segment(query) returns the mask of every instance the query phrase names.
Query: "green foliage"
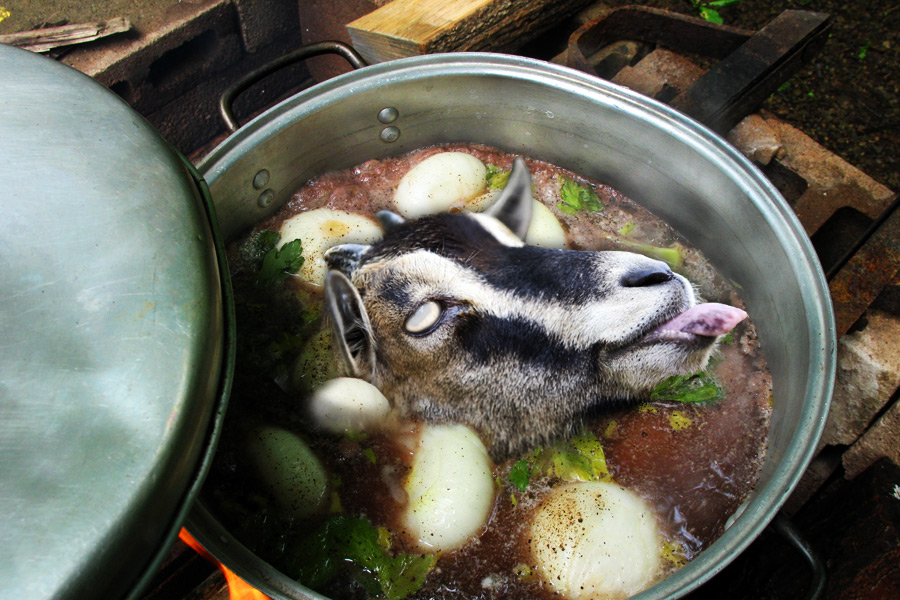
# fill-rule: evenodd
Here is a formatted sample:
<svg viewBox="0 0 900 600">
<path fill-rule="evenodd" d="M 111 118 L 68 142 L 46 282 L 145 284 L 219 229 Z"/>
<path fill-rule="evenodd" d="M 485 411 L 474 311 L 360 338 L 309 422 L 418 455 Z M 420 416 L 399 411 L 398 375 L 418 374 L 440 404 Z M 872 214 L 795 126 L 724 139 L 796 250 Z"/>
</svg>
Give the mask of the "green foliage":
<svg viewBox="0 0 900 600">
<path fill-rule="evenodd" d="M 393 600 L 400 600 L 419 590 L 436 561 L 436 555 L 413 555 L 401 554 L 394 556 L 389 552 L 389 538 L 373 526 L 367 519 L 341 515 L 333 515 L 325 520 L 320 526 L 299 543 L 291 548 L 291 574 L 303 584 L 313 589 L 320 589 L 339 575 L 353 577 L 370 595 Z"/>
<path fill-rule="evenodd" d="M 591 433 L 583 433 L 570 441 L 580 455 L 587 459 L 590 466 L 591 473 L 594 478 L 601 478 L 609 474 L 608 467 L 602 445 L 599 439 Z"/>
<path fill-rule="evenodd" d="M 722 397 L 723 391 L 714 379 L 708 373 L 702 372 L 691 375 L 679 375 L 668 378 L 657 386 L 651 393 L 651 399 L 659 401 L 672 401 L 688 403 L 697 403 L 718 401 Z"/>
<path fill-rule="evenodd" d="M 869 49 L 871 45 L 871 40 L 867 40 L 863 46 L 861 46 L 858 52 L 858 58 L 860 61 L 865 60 L 868 54 Z"/>
<path fill-rule="evenodd" d="M 491 189 L 502 189 L 506 187 L 511 173 L 511 171 L 504 171 L 493 165 L 489 164 L 487 165 L 486 179 L 488 183 L 488 187 Z"/>
<path fill-rule="evenodd" d="M 709 2 L 704 2 L 701 0 L 688 0 L 701 18 L 710 22 L 718 24 L 723 24 L 723 20 L 717 9 L 719 9 L 739 2 L 742 0 L 716 0 Z"/>
<path fill-rule="evenodd" d="M 257 283 L 265 285 L 270 285 L 290 274 L 296 273 L 304 263 L 305 259 L 302 255 L 302 241 L 297 239 L 283 245 L 280 249 L 275 249 L 281 235 L 276 232 L 266 230 L 259 233 L 256 242 L 256 249 L 263 257 L 261 265 L 257 274 Z"/>
<path fill-rule="evenodd" d="M 619 242 L 644 255 L 664 261 L 672 268 L 679 268 L 683 263 L 683 259 L 682 248 L 678 245 L 668 248 L 641 243 L 624 240 Z"/>
<path fill-rule="evenodd" d="M 624 225 L 618 231 L 619 234 L 626 237 L 632 235 L 637 229 L 637 225 L 633 222 L 628 222 Z"/>
<path fill-rule="evenodd" d="M 591 187 L 578 185 L 577 183 L 563 176 L 560 191 L 560 198 L 561 202 L 557 204 L 557 208 L 565 214 L 572 215 L 578 211 L 583 209 L 593 212 L 598 212 L 602 210 L 602 206 L 599 201 L 599 197 Z"/>
<path fill-rule="evenodd" d="M 529 483 L 531 475 L 531 467 L 526 459 L 522 459 L 515 463 L 511 468 L 508 477 L 511 483 L 524 492 Z"/>
<path fill-rule="evenodd" d="M 568 481 L 608 481 L 612 479 L 609 472 L 601 442 L 594 434 L 586 432 L 568 441 L 557 443 L 550 447 L 536 450 L 530 455 L 513 464 L 508 474 L 509 481 L 523 492 L 534 475 L 542 474 Z"/>
</svg>

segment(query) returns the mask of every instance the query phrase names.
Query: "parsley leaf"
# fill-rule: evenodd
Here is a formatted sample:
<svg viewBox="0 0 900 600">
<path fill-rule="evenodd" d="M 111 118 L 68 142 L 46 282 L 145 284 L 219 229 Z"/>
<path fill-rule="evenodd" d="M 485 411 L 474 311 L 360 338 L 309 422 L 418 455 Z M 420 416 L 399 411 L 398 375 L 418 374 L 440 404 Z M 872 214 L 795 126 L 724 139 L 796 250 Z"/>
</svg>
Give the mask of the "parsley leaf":
<svg viewBox="0 0 900 600">
<path fill-rule="evenodd" d="M 582 455 L 576 452 L 571 452 L 562 450 L 558 450 L 552 454 L 548 468 L 548 473 L 566 481 L 591 481 L 595 479 L 591 468 L 591 462 Z"/>
<path fill-rule="evenodd" d="M 508 475 L 510 481 L 518 488 L 523 491 L 526 489 L 529 483 L 531 474 L 531 469 L 526 459 L 522 459 L 515 463 L 511 468 Z"/>
<path fill-rule="evenodd" d="M 650 398 L 654 400 L 664 400 L 691 403 L 709 402 L 721 399 L 723 393 L 721 388 L 711 376 L 702 372 L 691 375 L 679 375 L 668 378 L 657 386 L 651 393 Z"/>
<path fill-rule="evenodd" d="M 585 432 L 567 442 L 560 442 L 545 450 L 535 457 L 535 469 L 567 481 L 611 481 L 612 477 L 609 472 L 601 442 L 593 433 Z"/>
<path fill-rule="evenodd" d="M 262 231 L 257 239 L 257 249 L 265 253 L 260 268 L 257 274 L 257 282 L 264 285 L 269 285 L 290 274 L 296 273 L 306 260 L 302 255 L 302 241 L 297 239 L 285 244 L 279 249 L 275 247 L 280 238 L 278 232 L 268 231 Z"/>
<path fill-rule="evenodd" d="M 314 589 L 321 588 L 341 573 L 352 577 L 372 596 L 382 595 L 389 600 L 401 600 L 420 589 L 436 561 L 436 555 L 401 554 L 394 556 L 388 551 L 386 536 L 372 525 L 367 519 L 341 515 L 332 515 L 292 550 L 293 575 L 303 584 Z"/>
<path fill-rule="evenodd" d="M 591 186 L 580 186 L 575 182 L 563 176 L 559 194 L 561 202 L 557 204 L 557 208 L 565 214 L 571 215 L 580 210 L 587 210 L 593 212 L 598 212 L 602 210 L 602 206 L 599 201 L 599 197 Z"/>
<path fill-rule="evenodd" d="M 688 428 L 693 424 L 693 420 L 682 412 L 680 411 L 673 411 L 669 416 L 669 423 L 673 431 L 680 431 Z"/>
<path fill-rule="evenodd" d="M 574 438 L 571 442 L 578 452 L 580 454 L 587 459 L 590 465 L 591 473 L 596 477 L 601 477 L 609 474 L 608 467 L 602 445 L 599 439 L 592 434 L 585 433 Z"/>
<path fill-rule="evenodd" d="M 511 171 L 506 171 L 500 170 L 500 168 L 494 165 L 488 164 L 487 166 L 486 179 L 488 183 L 488 187 L 491 189 L 504 189 L 508 183 Z"/>
<path fill-rule="evenodd" d="M 673 247 L 669 248 L 662 247 L 625 240 L 620 240 L 619 243 L 629 247 L 642 254 L 665 262 L 671 267 L 676 268 L 681 266 L 684 261 L 681 247 L 676 243 Z"/>
<path fill-rule="evenodd" d="M 637 225 L 633 222 L 628 222 L 619 229 L 618 234 L 625 236 L 629 236 L 633 234 L 637 229 Z"/>
</svg>

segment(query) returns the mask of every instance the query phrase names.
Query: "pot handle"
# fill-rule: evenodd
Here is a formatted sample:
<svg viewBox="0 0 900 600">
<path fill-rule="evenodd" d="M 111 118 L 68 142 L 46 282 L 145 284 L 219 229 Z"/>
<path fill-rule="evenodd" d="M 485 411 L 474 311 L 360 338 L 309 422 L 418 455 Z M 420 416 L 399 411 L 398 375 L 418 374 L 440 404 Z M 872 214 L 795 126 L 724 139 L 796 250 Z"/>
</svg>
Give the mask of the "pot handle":
<svg viewBox="0 0 900 600">
<path fill-rule="evenodd" d="M 827 573 L 824 563 L 809 543 L 791 521 L 783 512 L 779 512 L 773 520 L 771 525 L 775 531 L 794 547 L 809 565 L 811 573 L 810 577 L 811 581 L 803 600 L 816 600 L 821 596 L 825 588 Z"/>
<path fill-rule="evenodd" d="M 302 46 L 293 51 L 267 63 L 247 74 L 222 93 L 219 102 L 219 112 L 229 130 L 236 131 L 240 126 L 233 110 L 233 103 L 236 97 L 250 87 L 264 78 L 280 69 L 305 59 L 324 54 L 337 54 L 343 57 L 356 69 L 367 66 L 365 60 L 350 46 L 338 41 L 323 41 Z"/>
</svg>

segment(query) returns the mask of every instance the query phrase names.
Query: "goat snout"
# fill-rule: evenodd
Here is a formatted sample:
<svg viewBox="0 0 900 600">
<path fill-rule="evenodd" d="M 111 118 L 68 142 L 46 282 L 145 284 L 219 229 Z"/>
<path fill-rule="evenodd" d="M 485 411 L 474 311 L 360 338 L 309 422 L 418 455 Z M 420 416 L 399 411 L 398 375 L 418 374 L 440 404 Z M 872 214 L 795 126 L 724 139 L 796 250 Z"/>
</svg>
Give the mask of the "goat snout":
<svg viewBox="0 0 900 600">
<path fill-rule="evenodd" d="M 661 284 L 670 281 L 673 277 L 673 273 L 665 263 L 658 261 L 653 261 L 646 263 L 636 265 L 623 274 L 620 279 L 620 284 L 624 287 L 646 287 Z"/>
</svg>

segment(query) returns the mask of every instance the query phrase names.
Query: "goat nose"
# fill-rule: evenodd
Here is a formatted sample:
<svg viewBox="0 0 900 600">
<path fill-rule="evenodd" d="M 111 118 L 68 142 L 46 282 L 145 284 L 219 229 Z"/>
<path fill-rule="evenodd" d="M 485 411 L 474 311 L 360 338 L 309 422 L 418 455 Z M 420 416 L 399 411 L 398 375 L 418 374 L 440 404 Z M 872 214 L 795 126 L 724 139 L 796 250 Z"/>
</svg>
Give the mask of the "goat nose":
<svg viewBox="0 0 900 600">
<path fill-rule="evenodd" d="M 623 287 L 646 287 L 667 282 L 673 278 L 673 274 L 665 263 L 655 262 L 655 264 L 649 265 L 643 265 L 633 268 L 627 272 L 621 277 L 620 282 Z"/>
</svg>

